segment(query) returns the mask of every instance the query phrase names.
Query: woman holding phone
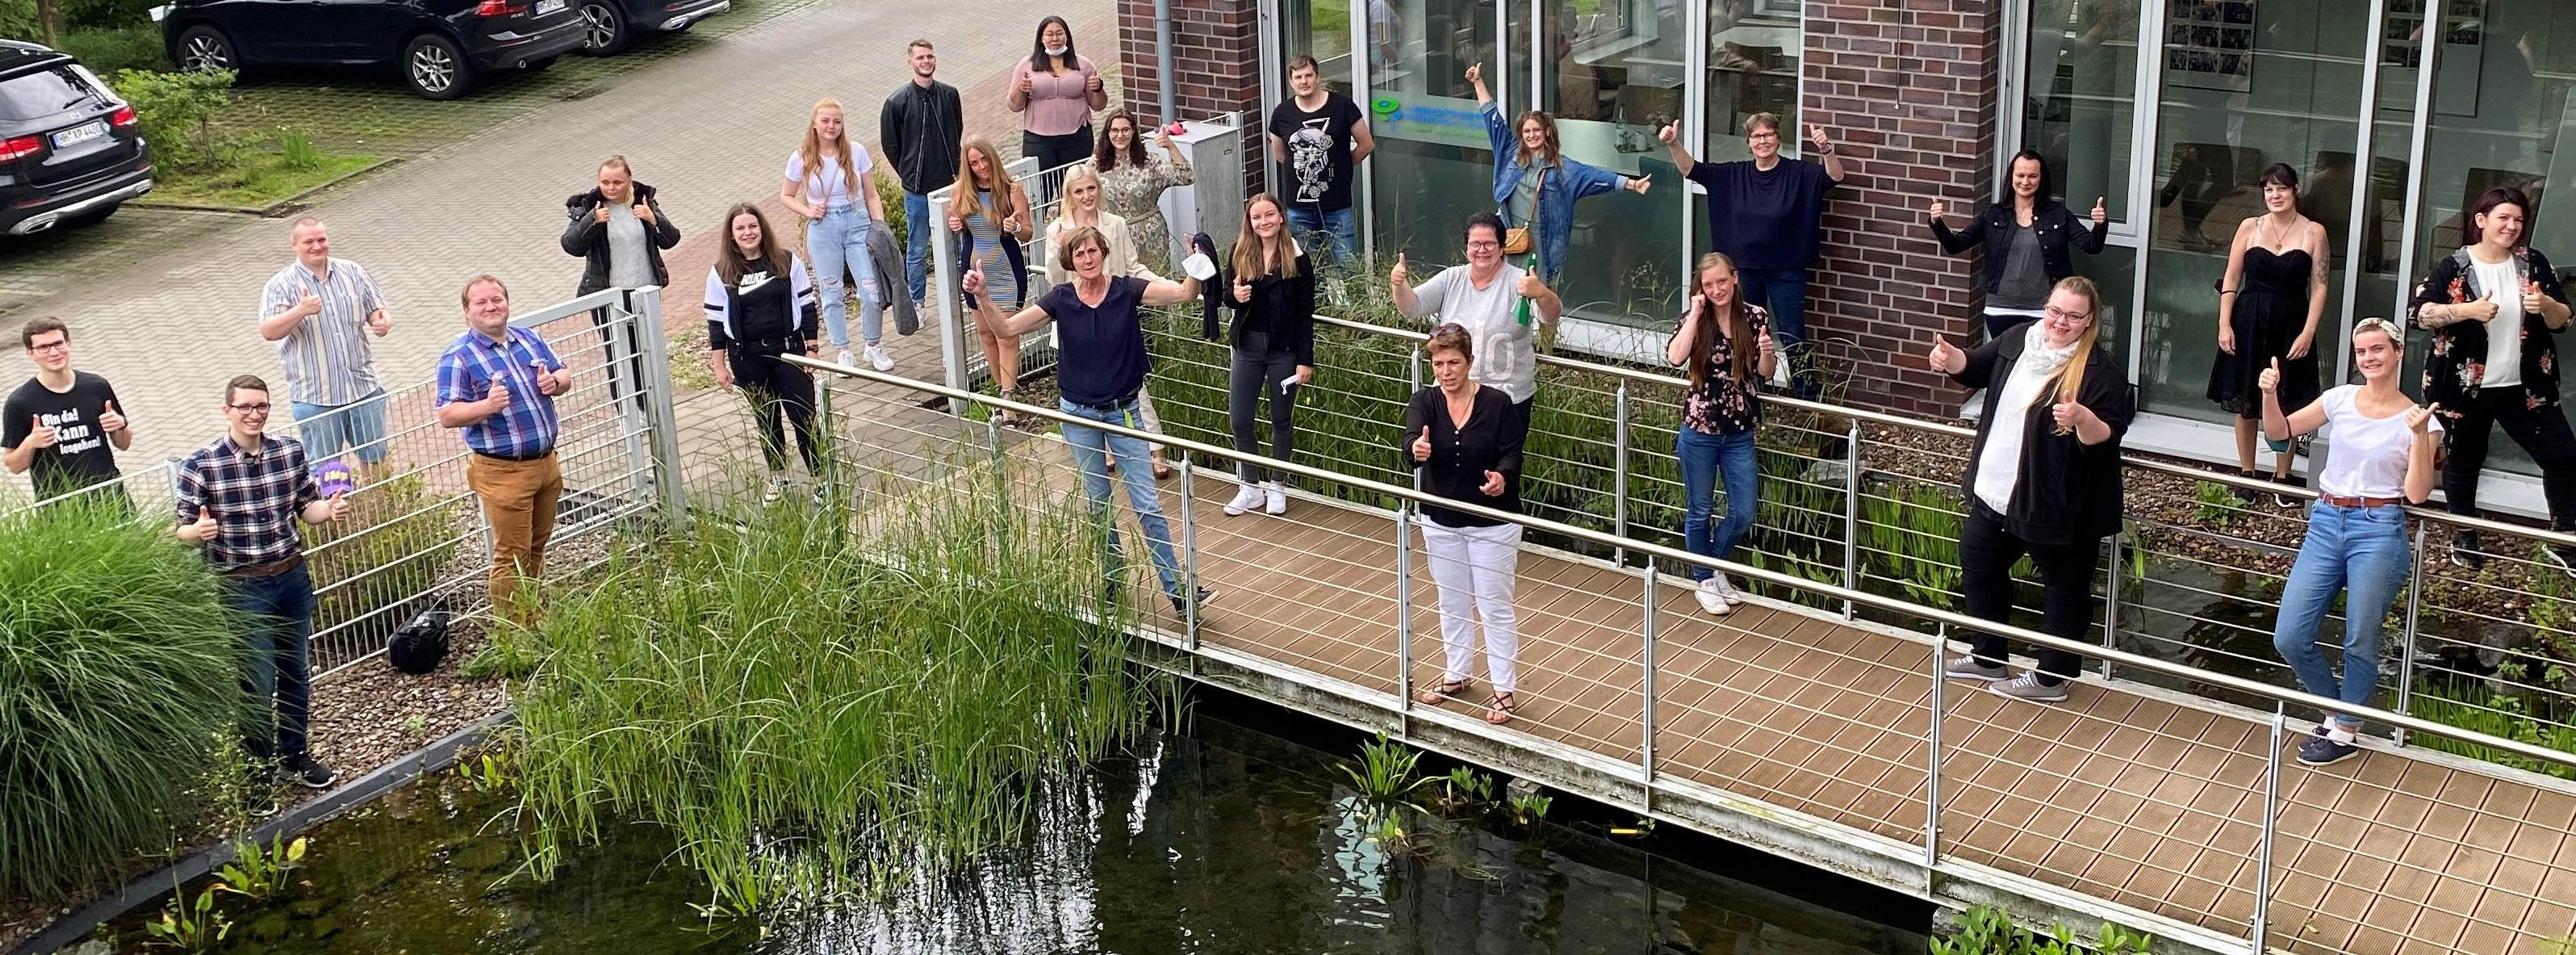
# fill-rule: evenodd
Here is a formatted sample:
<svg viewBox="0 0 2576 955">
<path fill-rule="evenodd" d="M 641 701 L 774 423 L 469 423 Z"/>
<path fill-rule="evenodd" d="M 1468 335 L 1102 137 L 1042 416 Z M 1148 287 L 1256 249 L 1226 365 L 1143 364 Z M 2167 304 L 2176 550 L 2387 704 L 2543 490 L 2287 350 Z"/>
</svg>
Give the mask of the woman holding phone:
<svg viewBox="0 0 2576 955">
<path fill-rule="evenodd" d="M 1696 290 L 1667 347 L 1667 360 L 1686 369 L 1690 385 L 1684 396 L 1675 449 L 1685 488 L 1685 544 L 1690 553 L 1713 558 L 1726 558 L 1753 523 L 1759 498 L 1759 474 L 1756 463 L 1755 430 L 1761 420 L 1758 387 L 1775 371 L 1778 358 L 1766 310 L 1742 301 L 1732 260 L 1714 251 L 1698 260 Z M 1724 574 L 1693 565 L 1690 574 L 1699 583 L 1694 595 L 1705 613 L 1724 616 L 1744 600 Z M 1716 493 L 1721 476 L 1728 506 L 1723 520 L 1712 525 Z"/>
</svg>

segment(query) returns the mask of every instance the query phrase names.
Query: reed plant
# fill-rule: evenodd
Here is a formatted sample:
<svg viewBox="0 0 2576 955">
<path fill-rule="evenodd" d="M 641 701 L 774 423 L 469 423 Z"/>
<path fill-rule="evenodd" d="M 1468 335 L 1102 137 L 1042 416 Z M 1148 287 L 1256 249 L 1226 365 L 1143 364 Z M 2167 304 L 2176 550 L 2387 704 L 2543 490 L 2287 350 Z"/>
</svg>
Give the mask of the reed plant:
<svg viewBox="0 0 2576 955">
<path fill-rule="evenodd" d="M 0 632 L 0 897 L 24 891 L 51 897 L 138 854 L 168 848 L 176 828 L 200 815 L 187 790 L 225 756 L 229 744 L 248 712 L 238 684 L 242 649 L 218 579 L 195 550 L 177 543 L 157 523 L 133 521 L 122 508 L 74 500 L 0 516 Z"/>
<path fill-rule="evenodd" d="M 970 450 L 946 456 L 940 478 L 852 513 L 848 506 L 746 508 L 725 518 L 704 517 L 636 556 L 613 559 L 600 585 L 554 605 L 536 634 L 540 660 L 517 700 L 524 751 L 514 759 L 535 871 L 547 872 L 567 842 L 597 841 L 606 826 L 635 820 L 663 825 L 678 836 L 678 858 L 709 880 L 708 912 L 744 914 L 879 894 L 940 873 L 1028 831 L 1032 786 L 1082 769 L 1150 721 L 1157 689 L 1125 667 L 1131 610 L 1105 592 L 1101 531 L 1077 498 L 1047 492 L 1024 465 Z"/>
</svg>

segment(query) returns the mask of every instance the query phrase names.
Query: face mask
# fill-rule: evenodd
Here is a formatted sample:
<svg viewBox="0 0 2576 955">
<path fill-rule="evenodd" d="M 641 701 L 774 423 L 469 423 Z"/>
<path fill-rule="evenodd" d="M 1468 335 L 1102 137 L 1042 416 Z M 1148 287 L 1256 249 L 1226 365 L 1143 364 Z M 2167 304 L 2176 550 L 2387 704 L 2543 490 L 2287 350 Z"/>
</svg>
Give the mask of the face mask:
<svg viewBox="0 0 2576 955">
<path fill-rule="evenodd" d="M 1067 53 L 1068 47 L 1062 46 L 1052 46 L 1045 49 L 1046 53 L 1050 56 L 1055 56 L 1059 57 Z"/>
</svg>

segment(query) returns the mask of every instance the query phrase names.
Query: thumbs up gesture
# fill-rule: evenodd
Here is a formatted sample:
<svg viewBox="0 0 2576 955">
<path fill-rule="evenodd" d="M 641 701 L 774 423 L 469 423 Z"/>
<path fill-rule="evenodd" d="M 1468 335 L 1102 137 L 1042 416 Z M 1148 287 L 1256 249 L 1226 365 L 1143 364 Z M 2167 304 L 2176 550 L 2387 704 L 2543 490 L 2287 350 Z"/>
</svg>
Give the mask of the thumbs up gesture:
<svg viewBox="0 0 2576 955">
<path fill-rule="evenodd" d="M 2258 389 L 2266 394 L 2276 392 L 2281 376 L 2279 358 L 2274 358 L 2269 366 L 2258 374 Z"/>
<path fill-rule="evenodd" d="M 2527 315 L 2537 315 L 2547 300 L 2547 297 L 2539 288 L 2535 280 L 2525 279 L 2523 283 L 2521 303 L 2523 312 Z"/>
<path fill-rule="evenodd" d="M 40 449 L 54 446 L 58 440 L 58 434 L 55 428 L 45 423 L 41 416 L 31 416 L 33 423 L 27 442 L 33 447 Z"/>
<path fill-rule="evenodd" d="M 507 408 L 511 401 L 511 393 L 505 381 L 496 378 L 491 383 L 487 392 L 486 402 L 490 407 L 491 412 L 497 413 Z"/>
<path fill-rule="evenodd" d="M 1678 122 L 1664 124 L 1656 134 L 1659 141 L 1668 146 L 1676 144 L 1678 140 Z"/>
<path fill-rule="evenodd" d="M 1409 287 L 1409 279 L 1404 255 L 1399 253 L 1397 260 L 1389 274 L 1391 284 L 1401 287 Z"/>
<path fill-rule="evenodd" d="M 1757 355 L 1758 361 L 1766 363 L 1773 361 L 1777 354 L 1777 347 L 1773 336 L 1766 330 L 1759 333 L 1757 340 L 1758 351 Z"/>
<path fill-rule="evenodd" d="M 2427 423 L 2431 417 L 2439 412 L 2439 407 L 2437 403 L 2427 406 L 2411 406 L 2405 417 L 2405 423 L 2409 430 L 2416 435 L 2421 436 L 2427 434 Z"/>
<path fill-rule="evenodd" d="M 351 509 L 345 493 L 331 495 L 325 521 L 338 521 L 347 517 Z"/>
<path fill-rule="evenodd" d="M 376 337 L 383 337 L 388 335 L 391 329 L 391 324 L 388 314 L 379 308 L 367 316 L 366 323 Z"/>
<path fill-rule="evenodd" d="M 2097 201 L 2090 214 L 2091 221 L 2097 226 L 2106 225 L 2108 220 L 2106 202 L 2106 197 L 2097 197 Z"/>
<path fill-rule="evenodd" d="M 2066 401 L 2052 405 L 2052 415 L 2058 434 L 2069 433 L 2094 419 L 2094 414 L 2085 406 L 2075 401 Z"/>
<path fill-rule="evenodd" d="M 1432 453 L 1432 447 L 1429 437 L 1430 427 L 1426 425 L 1411 445 L 1411 455 L 1413 460 L 1417 462 L 1427 461 Z"/>
<path fill-rule="evenodd" d="M 1535 271 L 1524 271 L 1516 284 L 1516 292 L 1521 298 L 1538 299 L 1547 293 L 1547 288 Z"/>
<path fill-rule="evenodd" d="M 1945 337 L 1936 336 L 1935 344 L 1927 356 L 1927 366 L 1932 370 L 1948 374 L 1957 374 L 1965 368 L 1965 354 L 1951 345 Z"/>
<path fill-rule="evenodd" d="M 196 521 L 180 526 L 179 535 L 184 541 L 200 542 L 212 539 L 218 532 L 217 524 L 209 508 L 201 507 Z"/>
<path fill-rule="evenodd" d="M 1942 220 L 1946 214 L 1946 202 L 1936 198 L 1929 203 L 1926 210 L 1928 219 L 1936 222 Z"/>
<path fill-rule="evenodd" d="M 128 426 L 127 419 L 114 407 L 114 403 L 111 399 L 105 403 L 103 411 L 98 420 L 100 430 L 104 433 L 113 433 L 125 431 Z"/>
</svg>

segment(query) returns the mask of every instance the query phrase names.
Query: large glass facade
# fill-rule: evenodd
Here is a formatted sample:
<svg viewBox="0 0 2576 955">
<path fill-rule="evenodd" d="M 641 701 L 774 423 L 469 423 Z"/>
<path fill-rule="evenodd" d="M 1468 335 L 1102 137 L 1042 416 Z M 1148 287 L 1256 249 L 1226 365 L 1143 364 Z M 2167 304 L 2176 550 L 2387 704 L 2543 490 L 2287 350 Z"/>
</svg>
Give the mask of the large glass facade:
<svg viewBox="0 0 2576 955">
<path fill-rule="evenodd" d="M 2061 196 L 2085 209 L 2093 197 L 2103 197 L 2113 221 L 2130 221 L 2128 186 L 2135 114 L 2140 0 L 2038 0 L 2031 7 L 2021 100 L 2023 144 L 2052 159 Z"/>
<path fill-rule="evenodd" d="M 1678 257 L 1688 193 L 1655 132 L 1685 114 L 1688 30 L 1680 0 L 1548 0 L 1539 4 L 1547 38 L 1537 92 L 1538 105 L 1556 117 L 1562 147 L 1570 158 L 1630 176 L 1647 176 L 1663 188 L 1646 196 L 1613 192 L 1577 203 L 1566 269 L 1557 284 L 1571 314 L 1596 320 L 1653 323 L 1678 313 L 1685 265 Z"/>
<path fill-rule="evenodd" d="M 1473 90 L 1463 77 L 1468 66 L 1482 63 L 1489 82 L 1501 96 L 1511 53 L 1497 44 L 1494 8 L 1476 0 L 1369 0 L 1389 9 L 1392 43 L 1369 68 L 1367 107 L 1377 145 L 1372 171 L 1371 204 L 1377 255 L 1388 260 L 1401 251 L 1414 263 L 1457 263 L 1463 254 L 1457 228 L 1470 214 L 1491 209 L 1491 154 Z M 1428 276 L 1431 270 L 1417 267 L 1414 274 Z"/>
</svg>

